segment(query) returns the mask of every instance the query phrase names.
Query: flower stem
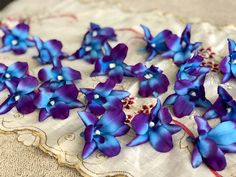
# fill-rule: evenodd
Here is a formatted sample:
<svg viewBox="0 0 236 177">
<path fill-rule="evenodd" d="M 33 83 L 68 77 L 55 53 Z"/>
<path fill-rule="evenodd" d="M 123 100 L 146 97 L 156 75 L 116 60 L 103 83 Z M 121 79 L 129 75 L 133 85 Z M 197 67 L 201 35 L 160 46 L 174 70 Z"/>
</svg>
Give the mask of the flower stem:
<svg viewBox="0 0 236 177">
<path fill-rule="evenodd" d="M 129 31 L 134 33 L 143 38 L 144 37 L 143 33 L 140 32 L 132 28 L 117 28 L 116 31 Z"/>
</svg>

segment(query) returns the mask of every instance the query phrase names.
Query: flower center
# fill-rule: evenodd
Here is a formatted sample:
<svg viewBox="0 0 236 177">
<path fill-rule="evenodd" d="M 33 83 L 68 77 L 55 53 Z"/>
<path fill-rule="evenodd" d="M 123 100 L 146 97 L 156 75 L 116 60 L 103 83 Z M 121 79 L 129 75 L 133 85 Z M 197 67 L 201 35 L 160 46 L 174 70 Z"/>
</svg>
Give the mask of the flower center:
<svg viewBox="0 0 236 177">
<path fill-rule="evenodd" d="M 59 81 L 63 80 L 64 78 L 62 75 L 58 75 L 57 78 Z"/>
<path fill-rule="evenodd" d="M 153 76 L 153 74 L 149 73 L 147 73 L 147 75 L 146 73 L 144 77 L 147 79 L 151 79 Z"/>
<path fill-rule="evenodd" d="M 16 95 L 14 98 L 16 102 L 17 101 L 20 99 L 20 95 Z"/>
<path fill-rule="evenodd" d="M 85 51 L 88 52 L 92 50 L 92 47 L 91 46 L 87 46 L 86 48 L 85 46 Z"/>
<path fill-rule="evenodd" d="M 96 130 L 95 133 L 95 135 L 100 135 L 102 133 L 98 130 Z"/>
<path fill-rule="evenodd" d="M 157 46 L 155 45 L 157 44 L 153 43 L 152 42 L 151 47 L 155 48 Z"/>
<path fill-rule="evenodd" d="M 156 124 L 152 121 L 149 123 L 149 127 L 154 127 L 155 125 Z"/>
<path fill-rule="evenodd" d="M 94 99 L 99 99 L 101 97 L 97 94 L 95 94 L 94 97 Z"/>
<path fill-rule="evenodd" d="M 11 76 L 9 73 L 6 73 L 5 76 L 5 78 L 9 79 Z"/>
<path fill-rule="evenodd" d="M 97 31 L 93 31 L 92 34 L 93 37 L 95 37 L 99 34 L 98 33 Z"/>
<path fill-rule="evenodd" d="M 11 41 L 12 46 L 13 45 L 15 45 L 19 42 L 15 39 Z"/>
<path fill-rule="evenodd" d="M 110 69 L 112 69 L 116 67 L 116 64 L 114 63 L 110 63 L 109 66 Z"/>
<path fill-rule="evenodd" d="M 53 100 L 51 100 L 50 103 L 51 106 L 54 106 L 56 102 Z"/>
<path fill-rule="evenodd" d="M 229 107 L 227 108 L 226 109 L 227 113 L 229 113 L 233 110 L 231 109 L 233 108 Z"/>
<path fill-rule="evenodd" d="M 197 96 L 196 92 L 194 91 L 190 91 L 190 93 L 189 94 L 194 97 Z"/>
</svg>

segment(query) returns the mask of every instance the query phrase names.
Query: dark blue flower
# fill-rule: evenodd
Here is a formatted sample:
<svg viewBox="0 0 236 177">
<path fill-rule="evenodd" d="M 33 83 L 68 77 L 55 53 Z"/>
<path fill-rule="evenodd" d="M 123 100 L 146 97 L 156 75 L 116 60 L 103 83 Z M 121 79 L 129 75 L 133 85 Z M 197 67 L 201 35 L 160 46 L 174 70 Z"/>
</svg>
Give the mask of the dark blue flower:
<svg viewBox="0 0 236 177">
<path fill-rule="evenodd" d="M 57 88 L 63 85 L 68 84 L 72 84 L 75 82 L 73 81 L 79 80 L 81 79 L 81 75 L 80 72 L 69 67 L 52 67 L 51 69 L 47 68 L 42 68 L 38 73 L 38 78 L 43 82 L 42 86 L 45 87 L 52 85 L 52 84 L 56 86 L 54 87 Z"/>
<path fill-rule="evenodd" d="M 86 127 L 84 133 L 83 131 L 83 135 L 85 142 L 85 143 L 82 154 L 83 159 L 86 159 L 88 157 L 97 149 L 105 155 L 109 157 L 111 157 L 115 156 L 119 154 L 121 149 L 120 144 L 116 137 L 121 136 L 127 133 L 129 129 L 129 127 L 124 123 L 126 118 L 125 112 L 121 111 L 108 111 L 98 119 L 96 116 L 89 112 L 78 112 L 79 115 L 81 119 Z"/>
<path fill-rule="evenodd" d="M 223 87 L 219 86 L 218 87 L 218 97 L 212 106 L 206 112 L 204 115 L 204 118 L 209 119 L 215 118 L 218 117 L 222 120 L 220 121 L 232 121 L 236 122 L 236 102 L 232 97 Z"/>
<path fill-rule="evenodd" d="M 88 110 L 94 114 L 97 115 L 101 115 L 107 110 L 122 110 L 123 106 L 121 100 L 129 96 L 130 94 L 129 92 L 121 90 L 111 90 L 115 87 L 116 83 L 113 80 L 109 79 L 103 83 L 99 83 L 94 89 L 82 88 L 79 90 L 85 95 L 88 102 L 87 105 L 87 110 Z"/>
<path fill-rule="evenodd" d="M 34 103 L 39 110 L 40 108 L 39 117 L 39 121 L 42 121 L 51 116 L 56 119 L 64 119 L 68 118 L 69 114 L 69 110 L 71 109 L 83 107 L 83 105 L 78 99 L 77 101 L 78 94 L 78 90 L 75 85 L 71 84 L 70 85 L 66 85 L 62 86 L 54 91 L 53 91 L 48 88 L 39 89 L 39 92 L 36 97 Z"/>
<path fill-rule="evenodd" d="M 151 67 L 147 68 L 144 64 L 140 63 L 136 64 L 137 65 L 132 66 L 131 70 L 134 75 L 140 82 L 139 86 L 139 90 L 138 92 L 140 96 L 145 97 L 153 96 L 157 97 L 161 94 L 167 91 L 169 83 L 168 78 L 162 72 L 157 66 L 156 68 L 153 64 Z"/>
<path fill-rule="evenodd" d="M 153 37 L 148 27 L 141 25 L 142 29 L 143 27 L 144 35 L 144 39 L 146 43 L 146 45 L 145 49 L 149 54 L 147 58 L 146 59 L 147 61 L 151 61 L 154 58 L 159 54 L 163 54 L 162 53 L 167 51 L 168 49 L 166 45 L 166 40 L 168 36 L 172 34 L 172 32 L 168 30 L 164 30 L 156 35 L 157 36 Z"/>
<path fill-rule="evenodd" d="M 139 145 L 145 143 L 149 141 L 153 148 L 158 151 L 161 152 L 166 152 L 170 151 L 173 147 L 172 135 L 176 133 L 182 129 L 177 125 L 173 124 L 171 124 L 172 118 L 167 108 L 161 106 L 160 100 L 158 98 L 156 106 L 152 108 L 150 115 L 149 115 L 142 113 L 137 114 L 132 120 L 131 125 L 137 136 L 126 145 L 130 146 L 134 146 Z"/>
<path fill-rule="evenodd" d="M 236 56 L 235 45 L 236 47 L 235 41 L 231 40 L 233 39 L 228 39 L 228 43 L 229 55 L 225 56 L 220 63 L 219 66 L 221 73 L 223 74 L 222 83 L 226 83 L 228 81 L 232 78 L 236 78 Z"/>
<path fill-rule="evenodd" d="M 61 59 L 65 57 L 67 55 L 61 51 L 63 46 L 61 42 L 55 39 L 49 40 L 45 42 L 38 37 L 36 36 L 33 37 L 37 49 L 38 51 L 38 56 L 32 57 L 37 59 L 39 63 L 44 64 L 53 64 L 53 66 L 61 66 Z"/>
<path fill-rule="evenodd" d="M 202 57 L 199 55 L 195 55 L 191 58 L 189 58 L 185 61 L 187 62 L 183 64 L 179 67 L 179 70 L 176 76 L 177 80 L 188 80 L 192 81 L 196 80 L 199 76 L 204 75 L 206 75 L 209 71 L 210 69 L 207 67 L 200 66 L 202 65 L 203 57 Z"/>
<path fill-rule="evenodd" d="M 195 81 L 185 80 L 180 80 L 175 83 L 175 93 L 168 96 L 165 101 L 163 105 L 173 105 L 173 110 L 176 117 L 180 118 L 187 115 L 190 115 L 195 107 L 201 107 L 207 109 L 211 106 L 211 102 L 205 97 L 205 90 L 203 84 L 205 77 L 205 75 L 200 75 Z"/>
<path fill-rule="evenodd" d="M 203 162 L 212 169 L 218 171 L 223 170 L 226 166 L 226 160 L 224 154 L 225 153 L 229 153 L 236 152 L 236 125 L 235 123 L 231 121 L 227 121 L 219 124 L 213 128 L 211 128 L 206 120 L 200 117 L 196 116 L 195 115 L 195 120 L 198 126 L 198 132 L 199 136 L 195 138 L 190 138 L 190 139 L 194 144 L 194 146 L 192 154 L 192 165 L 195 169 L 197 167 Z"/>
<path fill-rule="evenodd" d="M 17 62 L 7 67 L 6 65 L 2 64 L 0 64 L 0 91 L 11 86 L 11 82 L 15 82 L 19 80 L 19 79 L 24 77 L 27 76 L 28 68 L 28 64 L 24 62 Z"/>
<path fill-rule="evenodd" d="M 35 45 L 33 41 L 28 38 L 29 36 L 29 28 L 28 24 L 22 23 L 20 23 L 13 28 L 14 29 L 9 29 L 5 27 L 1 27 L 1 29 L 4 33 L 3 37 L 2 38 L 2 42 L 3 46 L 0 48 L 0 52 L 5 52 L 12 51 L 13 53 L 18 55 L 23 54 L 27 51 L 28 47 L 32 47 Z"/>
<path fill-rule="evenodd" d="M 8 87 L 10 93 L 8 97 L 0 106 L 0 114 L 4 114 L 11 110 L 15 105 L 19 113 L 26 114 L 33 112 L 35 109 L 33 102 L 35 98 L 35 89 L 37 88 L 38 84 L 37 78 L 29 76 L 28 77 L 22 78 L 16 82 L 11 82 L 11 87 L 9 84 L 9 89 Z"/>
<path fill-rule="evenodd" d="M 107 55 L 100 59 L 96 61 L 95 68 L 95 69 L 91 74 L 91 76 L 94 76 L 107 75 L 116 82 L 120 83 L 123 79 L 123 76 L 132 76 L 130 69 L 127 64 L 124 63 L 124 61 L 127 55 L 128 47 L 124 44 L 122 43 L 117 45 L 110 51 L 110 55 Z"/>
<path fill-rule="evenodd" d="M 82 59 L 90 63 L 93 63 L 104 56 L 104 55 L 109 54 L 109 45 L 107 42 L 110 40 L 116 40 L 116 35 L 114 29 L 110 27 L 101 28 L 99 25 L 92 23 L 91 22 L 89 31 L 87 32 L 86 33 L 83 40 L 81 44 L 81 48 L 77 50 L 73 55 L 68 58 L 69 60 Z"/>
<path fill-rule="evenodd" d="M 175 64 L 179 66 L 180 65 L 184 63 L 185 63 L 186 59 L 190 57 L 193 51 L 194 52 L 201 44 L 202 43 L 198 42 L 192 44 L 190 41 L 190 35 L 191 25 L 189 24 L 188 23 L 181 36 L 181 37 L 176 36 L 178 35 L 173 34 L 169 35 L 166 40 L 166 44 L 169 50 L 161 55 L 163 56 L 161 57 L 168 58 L 173 58 Z"/>
</svg>

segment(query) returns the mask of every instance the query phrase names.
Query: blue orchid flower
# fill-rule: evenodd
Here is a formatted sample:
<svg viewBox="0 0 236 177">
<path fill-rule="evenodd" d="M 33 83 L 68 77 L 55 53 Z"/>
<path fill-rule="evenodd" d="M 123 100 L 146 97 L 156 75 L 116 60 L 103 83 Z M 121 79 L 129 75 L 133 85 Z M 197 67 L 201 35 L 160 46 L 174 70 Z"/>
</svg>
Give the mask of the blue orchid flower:
<svg viewBox="0 0 236 177">
<path fill-rule="evenodd" d="M 224 57 L 220 63 L 219 66 L 219 68 L 222 74 L 223 74 L 222 83 L 226 83 L 228 81 L 232 78 L 236 78 L 236 53 L 235 49 L 236 45 L 234 40 L 230 39 L 228 39 L 228 45 L 229 55 Z"/>
<path fill-rule="evenodd" d="M 136 133 L 136 137 L 131 140 L 127 145 L 131 147 L 139 145 L 145 143 L 149 141 L 152 147 L 156 150 L 160 152 L 166 152 L 170 151 L 173 147 L 172 135 L 180 131 L 181 129 L 178 125 L 172 124 L 171 125 L 172 118 L 167 108 L 161 106 L 161 102 L 158 98 L 156 105 L 152 108 L 150 115 L 148 115 L 144 113 L 140 113 L 138 114 L 132 119 L 131 124 L 132 128 L 135 132 Z"/>
<path fill-rule="evenodd" d="M 179 70 L 176 76 L 177 80 L 188 80 L 192 81 L 196 80 L 199 76 L 204 75 L 205 75 L 211 70 L 207 67 L 204 67 L 202 66 L 203 58 L 202 56 L 195 54 L 192 58 L 188 58 L 186 61 L 186 63 L 182 64 L 179 68 Z"/>
<path fill-rule="evenodd" d="M 12 83 L 18 81 L 19 79 L 27 76 L 28 68 L 28 64 L 24 62 L 16 62 L 11 65 L 7 67 L 7 66 L 1 63 L 0 64 L 0 91 L 5 90 L 3 89 L 11 87 Z"/>
<path fill-rule="evenodd" d="M 169 50 L 161 55 L 163 56 L 161 57 L 168 58 L 172 58 L 177 66 L 179 66 L 184 63 L 185 63 L 186 59 L 190 57 L 193 51 L 194 52 L 201 44 L 202 43 L 198 42 L 192 44 L 190 41 L 190 37 L 191 25 L 189 24 L 187 24 L 180 38 L 177 35 L 173 34 L 169 35 L 166 40 L 166 44 Z"/>
<path fill-rule="evenodd" d="M 225 153 L 231 153 L 236 152 L 236 123 L 229 121 L 223 122 L 219 124 L 213 128 L 211 128 L 206 120 L 200 117 L 196 116 L 195 115 L 195 120 L 197 124 L 198 128 L 198 132 L 199 136 L 195 138 L 188 138 L 193 142 L 194 146 L 192 154 L 192 166 L 195 168 L 199 166 L 203 162 L 212 169 L 218 171 L 223 170 L 226 166 L 226 160 L 224 154 Z"/>
<path fill-rule="evenodd" d="M 101 115 L 107 110 L 122 110 L 123 106 L 121 100 L 129 96 L 130 94 L 129 92 L 121 90 L 113 90 L 116 84 L 113 80 L 109 79 L 103 83 L 99 83 L 95 88 L 96 89 L 81 88 L 80 90 L 85 96 L 88 102 L 87 104 L 87 108 L 86 109 L 96 115 Z"/>
<path fill-rule="evenodd" d="M 205 77 L 205 75 L 200 75 L 195 81 L 185 80 L 180 80 L 175 83 L 175 93 L 168 96 L 165 101 L 163 105 L 173 105 L 173 110 L 176 117 L 180 118 L 184 116 L 189 115 L 191 114 L 195 107 L 201 107 L 207 109 L 211 106 L 211 102 L 205 97 L 205 90 L 203 85 Z"/>
<path fill-rule="evenodd" d="M 108 111 L 103 115 L 102 114 L 101 118 L 97 118 L 96 116 L 89 112 L 78 112 L 79 115 L 81 119 L 86 127 L 84 133 L 83 131 L 83 135 L 85 142 L 85 143 L 82 154 L 82 158 L 85 159 L 87 158 L 97 149 L 105 155 L 109 157 L 111 157 L 115 156 L 119 154 L 121 149 L 120 144 L 116 137 L 121 136 L 125 134 L 129 131 L 129 127 L 125 124 L 126 114 L 122 111 Z"/>
<path fill-rule="evenodd" d="M 53 64 L 53 66 L 58 67 L 62 66 L 61 65 L 61 59 L 65 58 L 68 55 L 61 51 L 63 46 L 61 42 L 55 39 L 49 40 L 45 42 L 43 40 L 36 36 L 33 36 L 33 37 L 36 47 L 38 51 L 38 56 L 34 56 L 33 58 L 37 59 L 39 63 L 44 64 Z"/>
<path fill-rule="evenodd" d="M 23 114 L 28 114 L 34 111 L 35 109 L 33 102 L 35 98 L 35 89 L 37 88 L 38 84 L 38 82 L 36 78 L 34 77 L 28 76 L 24 78 L 22 78 L 17 82 L 11 82 L 11 87 L 9 84 L 9 89 L 8 87 L 10 93 L 8 97 L 0 106 L 0 114 L 4 114 L 8 112 L 15 106 L 18 111 L 19 112 Z"/>
<path fill-rule="evenodd" d="M 81 74 L 80 72 L 69 67 L 52 67 L 51 69 L 47 68 L 42 68 L 38 73 L 38 78 L 44 83 L 40 86 L 43 87 L 47 87 L 51 85 L 55 85 L 55 89 L 56 88 L 60 87 L 66 84 L 72 84 L 75 82 L 73 81 L 80 80 L 81 78 Z"/>
<path fill-rule="evenodd" d="M 153 64 L 151 67 L 147 68 L 144 64 L 140 63 L 137 64 L 131 67 L 131 70 L 135 77 L 140 81 L 138 94 L 143 97 L 147 97 L 152 96 L 158 97 L 161 94 L 167 91 L 169 83 L 169 81 L 168 79 L 158 67 L 155 67 Z"/>
<path fill-rule="evenodd" d="M 95 76 L 108 75 L 111 80 L 112 78 L 115 82 L 119 83 L 123 80 L 123 76 L 127 76 L 131 77 L 132 75 L 130 68 L 127 64 L 124 63 L 124 61 L 127 55 L 128 48 L 125 44 L 121 43 L 117 45 L 112 49 L 110 50 L 110 54 L 105 56 L 102 58 L 96 61 L 95 68 L 95 69 L 91 74 L 91 76 Z"/>
<path fill-rule="evenodd" d="M 146 43 L 146 47 L 143 49 L 149 53 L 148 58 L 147 56 L 146 61 L 150 61 L 154 59 L 158 54 L 162 54 L 164 52 L 168 51 L 168 49 L 166 45 L 166 40 L 168 36 L 172 34 L 172 32 L 168 30 L 164 30 L 159 33 L 154 37 L 152 35 L 149 28 L 144 25 L 141 25 L 142 28 L 144 32 L 144 39 Z"/>
<path fill-rule="evenodd" d="M 94 23 L 92 23 L 91 22 L 89 31 L 85 34 L 80 48 L 73 54 L 68 58 L 69 60 L 82 59 L 92 64 L 99 59 L 103 57 L 107 54 L 109 54 L 109 47 L 110 49 L 108 42 L 110 40 L 116 40 L 116 35 L 114 29 L 110 27 L 101 28 L 100 26 Z"/>
<path fill-rule="evenodd" d="M 218 97 L 211 107 L 205 112 L 204 117 L 204 118 L 209 119 L 215 118 L 218 117 L 222 120 L 220 121 L 232 121 L 236 122 L 236 102 L 232 97 L 223 87 L 219 86 L 218 87 Z"/>
<path fill-rule="evenodd" d="M 35 45 L 33 41 L 30 39 L 29 38 L 29 28 L 28 24 L 22 23 L 18 23 L 13 29 L 9 29 L 6 27 L 1 27 L 1 29 L 4 33 L 4 34 L 2 38 L 2 47 L 0 48 L 0 52 L 5 52 L 12 51 L 13 53 L 18 55 L 23 54 L 27 51 L 28 47 L 32 47 Z"/>
<path fill-rule="evenodd" d="M 64 119 L 68 118 L 70 109 L 78 108 L 83 107 L 83 105 L 78 99 L 77 101 L 78 94 L 78 90 L 75 85 L 71 84 L 69 85 L 65 85 L 61 87 L 54 91 L 53 91 L 48 88 L 39 89 L 39 92 L 36 97 L 34 103 L 39 110 L 40 108 L 39 117 L 39 121 L 43 121 L 49 117 L 50 116 L 51 116 L 56 119 Z"/>
</svg>

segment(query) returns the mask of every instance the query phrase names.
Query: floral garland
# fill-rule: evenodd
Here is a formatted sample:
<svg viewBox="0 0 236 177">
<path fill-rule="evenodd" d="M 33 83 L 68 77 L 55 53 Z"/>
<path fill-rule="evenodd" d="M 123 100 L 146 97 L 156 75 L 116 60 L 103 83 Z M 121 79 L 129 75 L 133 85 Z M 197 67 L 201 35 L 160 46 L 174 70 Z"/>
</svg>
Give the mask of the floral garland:
<svg viewBox="0 0 236 177">
<path fill-rule="evenodd" d="M 152 61 L 158 54 L 163 58 L 171 58 L 179 68 L 176 77 L 174 88 L 175 93 L 168 96 L 162 105 L 158 97 L 167 91 L 169 84 L 169 80 L 162 70 L 153 65 L 148 67 L 141 63 L 129 65 L 124 62 L 129 48 L 121 42 L 112 48 L 108 41 L 116 41 L 116 34 L 114 29 L 110 27 L 103 28 L 93 22 L 86 33 L 79 49 L 70 55 L 62 51 L 63 45 L 59 40 L 52 39 L 45 42 L 37 36 L 29 37 L 29 24 L 22 22 L 10 29 L 6 26 L 0 27 L 3 32 L 1 52 L 12 52 L 17 55 L 25 54 L 28 48 L 35 47 L 39 55 L 31 57 L 41 64 L 51 64 L 53 68 L 43 68 L 38 73 L 38 78 L 31 76 L 26 62 L 17 62 L 9 66 L 0 63 L 0 91 L 8 88 L 9 96 L 0 106 L 0 114 L 5 114 L 14 107 L 22 114 L 28 114 L 39 109 L 39 121 L 43 121 L 51 116 L 56 119 L 65 119 L 69 117 L 70 109 L 85 107 L 84 111 L 78 113 L 85 126 L 85 130 L 81 134 L 85 142 L 82 154 L 83 159 L 87 158 L 97 149 L 107 156 L 112 157 L 118 155 L 121 150 L 120 144 L 116 137 L 125 135 L 131 129 L 135 132 L 135 136 L 126 145 L 130 147 L 149 142 L 154 149 L 159 152 L 169 152 L 173 147 L 172 136 L 182 129 L 190 136 L 186 139 L 194 145 L 192 153 L 192 166 L 196 169 L 203 161 L 216 175 L 218 170 L 223 170 L 226 166 L 226 160 L 224 154 L 236 152 L 236 102 L 225 89 L 219 86 L 218 91 L 219 96 L 213 104 L 205 97 L 204 80 L 210 69 L 203 63 L 203 58 L 199 53 L 200 42 L 190 43 L 190 37 L 191 25 L 187 25 L 180 37 L 169 30 L 164 30 L 154 37 L 147 26 L 141 25 L 144 34 L 142 39 L 146 42 L 146 47 L 140 50 L 148 54 L 147 61 Z M 139 81 L 139 89 L 138 94 L 142 97 L 157 97 L 156 105 L 152 105 L 151 110 L 140 112 L 128 121 L 122 107 L 133 103 L 133 98 L 129 100 L 130 93 L 123 90 L 113 90 L 117 83 L 121 83 L 124 77 L 133 77 Z M 95 65 L 90 77 L 99 76 L 106 76 L 109 78 L 104 82 L 98 83 L 95 88 L 77 88 L 74 82 L 81 79 L 81 72 L 62 65 L 62 59 L 71 60 L 81 59 Z M 219 65 L 219 69 L 223 76 L 221 83 L 225 83 L 232 78 L 236 78 L 236 44 L 232 39 L 228 39 L 229 55 L 223 58 Z M 182 124 L 176 120 L 173 120 L 167 106 L 173 106 L 173 114 L 179 118 L 190 115 L 195 107 L 201 107 L 206 110 L 202 116 L 195 116 L 195 121 L 198 127 L 198 134 L 197 138 Z M 220 123 L 212 128 L 208 125 L 207 119 L 220 118 Z M 86 105 L 77 99 L 79 91 L 84 94 L 87 101 Z"/>
</svg>

